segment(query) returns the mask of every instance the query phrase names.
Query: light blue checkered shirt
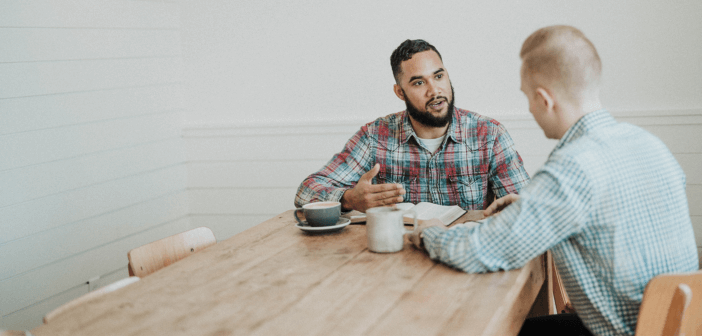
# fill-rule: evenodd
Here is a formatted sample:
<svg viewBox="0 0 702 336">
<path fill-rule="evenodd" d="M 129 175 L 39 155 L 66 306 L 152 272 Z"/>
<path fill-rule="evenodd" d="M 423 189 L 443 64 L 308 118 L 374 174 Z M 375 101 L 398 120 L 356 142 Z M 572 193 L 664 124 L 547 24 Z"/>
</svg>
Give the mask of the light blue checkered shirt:
<svg viewBox="0 0 702 336">
<path fill-rule="evenodd" d="M 475 273 L 519 268 L 548 250 L 552 250 L 555 261 L 573 305 L 585 325 L 596 335 L 633 335 L 644 288 L 650 279 L 661 273 L 696 271 L 698 267 L 698 258 L 685 191 L 685 175 L 668 149 L 658 138 L 635 126 L 617 122 L 605 109 L 586 114 L 567 131 L 550 155 L 547 161 L 520 193 L 521 199 L 474 228 L 457 227 L 447 230 L 434 227 L 425 230 L 423 240 L 430 257 L 467 272 Z"/>
</svg>

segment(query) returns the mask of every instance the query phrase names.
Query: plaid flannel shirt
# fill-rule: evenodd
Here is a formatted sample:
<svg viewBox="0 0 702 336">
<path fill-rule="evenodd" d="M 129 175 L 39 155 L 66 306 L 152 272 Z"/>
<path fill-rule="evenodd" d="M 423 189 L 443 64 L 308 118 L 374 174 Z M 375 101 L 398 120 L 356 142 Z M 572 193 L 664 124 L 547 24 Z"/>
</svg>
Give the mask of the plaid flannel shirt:
<svg viewBox="0 0 702 336">
<path fill-rule="evenodd" d="M 388 115 L 365 125 L 348 141 L 342 152 L 338 153 L 319 171 L 309 176 L 301 183 L 295 198 L 295 205 L 300 206 L 313 201 L 339 201 L 346 190 L 353 188 L 362 175 L 374 167 L 375 162 L 380 164 L 380 170 L 372 183 L 400 183 L 405 189 L 404 201 L 413 203 L 428 202 L 444 205 L 458 205 L 466 210 L 483 209 L 491 203 L 494 195 L 501 197 L 509 193 L 516 193 L 529 182 L 529 177 L 506 129 L 497 121 L 475 113 L 455 108 L 446 138 L 435 153 L 430 153 L 419 141 L 406 111 Z"/>
<path fill-rule="evenodd" d="M 595 335 L 633 335 L 644 288 L 650 279 L 661 273 L 690 272 L 698 269 L 698 256 L 685 193 L 685 175 L 668 149 L 659 139 L 638 127 L 616 122 L 605 109 L 587 114 L 566 132 L 544 165 L 534 176 L 530 184 L 522 190 L 519 200 L 496 215 L 471 228 L 455 227 L 445 231 L 435 227 L 425 229 L 423 241 L 431 257 L 467 272 L 484 272 L 520 268 L 533 258 L 551 250 L 569 296 L 578 315 Z"/>
</svg>

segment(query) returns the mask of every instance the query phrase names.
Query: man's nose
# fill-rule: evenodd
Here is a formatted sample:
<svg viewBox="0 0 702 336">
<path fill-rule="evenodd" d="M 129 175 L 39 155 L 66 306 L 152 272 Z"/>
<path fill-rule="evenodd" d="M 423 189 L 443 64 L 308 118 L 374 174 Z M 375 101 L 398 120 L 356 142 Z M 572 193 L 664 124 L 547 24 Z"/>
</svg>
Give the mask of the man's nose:
<svg viewBox="0 0 702 336">
<path fill-rule="evenodd" d="M 427 95 L 430 97 L 434 97 L 440 95 L 441 95 L 442 92 L 440 86 L 436 83 L 432 81 L 429 81 L 427 84 Z"/>
</svg>

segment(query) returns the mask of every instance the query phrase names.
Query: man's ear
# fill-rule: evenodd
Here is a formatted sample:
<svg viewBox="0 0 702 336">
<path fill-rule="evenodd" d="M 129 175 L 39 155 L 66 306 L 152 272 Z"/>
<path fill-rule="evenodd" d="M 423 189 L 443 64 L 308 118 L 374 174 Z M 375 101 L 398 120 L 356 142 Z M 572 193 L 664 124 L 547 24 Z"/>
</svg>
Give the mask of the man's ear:
<svg viewBox="0 0 702 336">
<path fill-rule="evenodd" d="M 539 102 L 539 103 L 543 104 L 547 111 L 551 111 L 553 110 L 555 106 L 555 102 L 554 97 L 549 91 L 539 86 L 536 90 L 537 98 Z"/>
<path fill-rule="evenodd" d="M 394 84 L 393 89 L 397 97 L 402 100 L 405 101 L 405 97 L 404 93 L 402 89 L 399 84 Z"/>
</svg>

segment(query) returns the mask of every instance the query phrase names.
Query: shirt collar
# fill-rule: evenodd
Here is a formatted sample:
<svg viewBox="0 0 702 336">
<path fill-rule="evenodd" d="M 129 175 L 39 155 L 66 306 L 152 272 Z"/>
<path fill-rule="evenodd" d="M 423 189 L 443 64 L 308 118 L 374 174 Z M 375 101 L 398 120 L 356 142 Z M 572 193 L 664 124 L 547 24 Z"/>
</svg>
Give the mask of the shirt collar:
<svg viewBox="0 0 702 336">
<path fill-rule="evenodd" d="M 564 146 L 564 145 L 577 139 L 589 131 L 606 125 L 614 124 L 617 122 L 606 109 L 601 109 L 589 113 L 581 117 L 574 125 L 570 127 L 559 141 L 557 145 L 555 146 L 554 151 Z"/>
<path fill-rule="evenodd" d="M 403 116 L 400 128 L 399 127 L 400 133 L 398 138 L 401 139 L 399 144 L 405 144 L 413 135 L 418 143 L 419 142 L 417 134 L 414 130 L 409 117 L 409 113 L 405 110 L 403 113 Z M 463 142 L 463 132 L 459 121 L 457 118 L 457 112 L 455 106 L 452 115 L 452 119 L 447 130 L 447 137 L 458 143 Z"/>
</svg>

